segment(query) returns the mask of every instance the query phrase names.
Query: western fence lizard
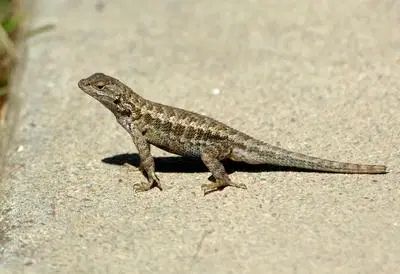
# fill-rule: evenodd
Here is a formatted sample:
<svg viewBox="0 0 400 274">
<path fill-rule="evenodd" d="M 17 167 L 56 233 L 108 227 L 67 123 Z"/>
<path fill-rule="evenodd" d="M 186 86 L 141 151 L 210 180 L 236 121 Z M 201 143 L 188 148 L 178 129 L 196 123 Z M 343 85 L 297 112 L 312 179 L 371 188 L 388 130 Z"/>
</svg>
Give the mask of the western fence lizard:
<svg viewBox="0 0 400 274">
<path fill-rule="evenodd" d="M 127 130 L 137 148 L 140 159 L 140 169 L 148 181 L 134 185 L 136 191 L 146 191 L 154 187 L 161 189 L 160 179 L 156 176 L 154 160 L 150 152 L 150 144 L 172 153 L 184 156 L 197 157 L 201 159 L 214 177 L 215 182 L 201 185 L 205 194 L 229 186 L 246 189 L 244 184 L 232 182 L 225 170 L 221 160 L 228 159 L 253 164 L 268 164 L 293 167 L 318 171 L 342 173 L 375 174 L 386 173 L 386 166 L 380 165 L 365 165 L 339 162 L 313 157 L 283 149 L 253 138 L 220 122 L 208 117 L 196 113 L 146 100 L 120 81 L 114 78 L 101 73 L 95 73 L 90 77 L 80 80 L 78 85 L 83 91 L 99 101 L 114 114 L 119 124 Z"/>
</svg>

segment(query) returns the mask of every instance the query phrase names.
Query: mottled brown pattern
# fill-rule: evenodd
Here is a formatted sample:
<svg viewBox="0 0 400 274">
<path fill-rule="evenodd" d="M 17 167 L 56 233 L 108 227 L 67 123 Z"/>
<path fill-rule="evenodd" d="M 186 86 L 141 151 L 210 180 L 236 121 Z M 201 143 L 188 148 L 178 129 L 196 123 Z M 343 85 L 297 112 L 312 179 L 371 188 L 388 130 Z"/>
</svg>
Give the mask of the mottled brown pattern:
<svg viewBox="0 0 400 274">
<path fill-rule="evenodd" d="M 148 181 L 134 186 L 137 191 L 146 191 L 153 187 L 161 188 L 160 182 L 155 173 L 154 160 L 150 153 L 150 144 L 154 145 L 172 153 L 181 155 L 201 158 L 214 177 L 216 182 L 202 185 L 205 194 L 229 186 L 246 189 L 245 185 L 231 182 L 220 160 L 227 158 L 252 164 L 271 164 L 330 172 L 345 173 L 386 173 L 386 167 L 382 165 L 364 165 L 331 161 L 285 150 L 281 148 L 272 146 L 227 126 L 211 118 L 185 110 L 152 102 L 141 97 L 128 87 L 116 79 L 101 73 L 96 73 L 89 77 L 81 80 L 77 83 L 82 90 L 99 101 L 115 115 L 117 120 L 128 132 L 137 148 L 141 161 L 141 169 Z"/>
<path fill-rule="evenodd" d="M 183 137 L 188 140 L 192 140 L 195 136 L 196 132 L 194 128 L 194 127 L 189 125 L 189 126 L 186 127 L 183 134 Z"/>
<path fill-rule="evenodd" d="M 153 119 L 149 113 L 144 113 L 146 114 L 142 115 L 144 123 L 146 124 L 150 124 L 153 120 Z"/>
<path fill-rule="evenodd" d="M 172 127 L 172 123 L 170 121 L 166 120 L 167 121 L 163 121 L 161 125 L 160 130 L 161 130 L 165 133 L 169 135 L 170 130 L 171 132 Z"/>
</svg>

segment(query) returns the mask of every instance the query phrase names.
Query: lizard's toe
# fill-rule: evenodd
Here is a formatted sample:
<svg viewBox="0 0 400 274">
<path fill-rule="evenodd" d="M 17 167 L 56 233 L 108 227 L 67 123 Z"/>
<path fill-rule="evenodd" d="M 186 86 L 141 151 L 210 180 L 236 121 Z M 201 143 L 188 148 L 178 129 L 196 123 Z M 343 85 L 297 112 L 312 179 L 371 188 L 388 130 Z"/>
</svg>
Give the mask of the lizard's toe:
<svg viewBox="0 0 400 274">
<path fill-rule="evenodd" d="M 237 188 L 246 189 L 247 189 L 247 186 L 243 183 L 232 183 L 229 185 Z"/>
<path fill-rule="evenodd" d="M 247 187 L 245 184 L 241 183 L 237 183 L 229 182 L 221 180 L 216 180 L 216 182 L 211 183 L 202 185 L 201 188 L 203 190 L 204 194 L 205 195 L 218 190 L 222 190 L 224 188 L 228 186 L 230 186 L 243 189 L 247 189 Z"/>
<path fill-rule="evenodd" d="M 152 184 L 151 184 L 147 182 L 140 182 L 142 183 L 137 183 L 133 185 L 133 188 L 135 193 L 144 192 L 150 190 L 152 188 Z"/>
<path fill-rule="evenodd" d="M 218 187 L 216 187 L 212 184 L 203 184 L 202 183 L 201 188 L 203 192 L 205 196 L 206 195 L 210 193 L 218 190 Z"/>
<path fill-rule="evenodd" d="M 160 189 L 161 190 L 162 190 L 162 186 L 161 185 L 160 180 L 157 175 L 154 172 L 150 174 L 150 179 L 152 186 L 152 187 L 156 187 Z"/>
</svg>

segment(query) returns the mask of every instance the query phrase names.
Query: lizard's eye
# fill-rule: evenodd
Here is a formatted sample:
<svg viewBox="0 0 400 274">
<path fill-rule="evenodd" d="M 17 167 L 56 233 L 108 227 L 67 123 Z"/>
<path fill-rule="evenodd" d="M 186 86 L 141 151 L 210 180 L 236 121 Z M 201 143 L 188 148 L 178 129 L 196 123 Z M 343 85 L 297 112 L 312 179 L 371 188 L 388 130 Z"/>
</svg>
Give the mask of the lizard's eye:
<svg viewBox="0 0 400 274">
<path fill-rule="evenodd" d="M 100 90 L 105 89 L 103 88 L 107 85 L 103 82 L 97 82 L 96 84 L 95 82 L 95 87 Z"/>
</svg>

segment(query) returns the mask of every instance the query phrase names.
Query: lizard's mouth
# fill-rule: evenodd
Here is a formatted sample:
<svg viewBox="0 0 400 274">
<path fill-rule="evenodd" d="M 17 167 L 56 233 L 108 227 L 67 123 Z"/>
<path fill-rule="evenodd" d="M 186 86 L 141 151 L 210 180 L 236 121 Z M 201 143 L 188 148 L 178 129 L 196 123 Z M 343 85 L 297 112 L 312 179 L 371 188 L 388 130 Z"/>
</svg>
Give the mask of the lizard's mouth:
<svg viewBox="0 0 400 274">
<path fill-rule="evenodd" d="M 78 83 L 79 88 L 83 89 L 87 87 L 89 83 L 88 82 L 86 79 L 81 79 Z"/>
<path fill-rule="evenodd" d="M 78 83 L 78 87 L 83 88 L 85 86 L 87 86 L 87 83 L 86 79 L 81 79 Z"/>
</svg>

